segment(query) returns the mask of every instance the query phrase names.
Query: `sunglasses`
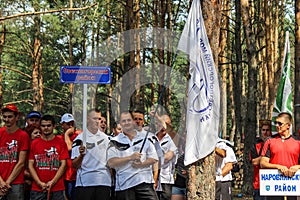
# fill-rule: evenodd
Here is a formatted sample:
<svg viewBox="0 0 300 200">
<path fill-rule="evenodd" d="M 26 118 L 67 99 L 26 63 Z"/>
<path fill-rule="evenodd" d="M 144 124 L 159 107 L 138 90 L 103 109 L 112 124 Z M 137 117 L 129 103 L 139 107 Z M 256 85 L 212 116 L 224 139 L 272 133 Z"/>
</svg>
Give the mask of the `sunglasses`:
<svg viewBox="0 0 300 200">
<path fill-rule="evenodd" d="M 144 120 L 141 118 L 134 118 L 134 120 Z"/>
<path fill-rule="evenodd" d="M 275 123 L 276 127 L 277 125 L 282 126 L 288 123 L 284 123 L 277 121 Z"/>
</svg>

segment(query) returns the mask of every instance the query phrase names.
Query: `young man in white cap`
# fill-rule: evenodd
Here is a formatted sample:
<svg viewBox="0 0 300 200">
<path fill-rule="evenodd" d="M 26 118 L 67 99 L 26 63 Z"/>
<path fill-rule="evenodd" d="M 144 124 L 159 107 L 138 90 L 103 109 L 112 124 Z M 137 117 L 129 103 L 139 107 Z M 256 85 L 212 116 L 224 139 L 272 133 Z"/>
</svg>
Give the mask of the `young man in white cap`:
<svg viewBox="0 0 300 200">
<path fill-rule="evenodd" d="M 0 197 L 4 196 L 8 199 L 17 199 L 24 200 L 24 167 L 28 152 L 30 139 L 28 134 L 22 130 L 17 126 L 17 122 L 19 118 L 19 112 L 16 106 L 11 103 L 2 109 L 2 115 L 5 126 L 0 129 Z"/>
<path fill-rule="evenodd" d="M 69 154 L 71 156 L 72 149 L 72 145 L 74 140 L 80 133 L 80 131 L 75 129 L 75 120 L 72 114 L 68 113 L 65 113 L 61 118 L 61 119 L 60 123 L 63 129 L 63 139 L 64 139 L 66 143 L 68 148 Z M 64 181 L 65 185 L 65 193 L 68 200 L 75 200 L 76 195 L 75 194 L 75 188 L 77 171 L 76 168 L 72 168 L 72 160 L 68 158 L 67 163 L 67 167 Z"/>
</svg>

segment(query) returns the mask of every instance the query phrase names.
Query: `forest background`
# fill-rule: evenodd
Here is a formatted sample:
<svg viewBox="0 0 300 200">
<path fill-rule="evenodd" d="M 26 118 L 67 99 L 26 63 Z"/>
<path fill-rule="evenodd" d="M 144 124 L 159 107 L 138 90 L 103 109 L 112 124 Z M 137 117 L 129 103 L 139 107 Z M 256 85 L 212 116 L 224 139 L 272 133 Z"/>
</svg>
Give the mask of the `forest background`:
<svg viewBox="0 0 300 200">
<path fill-rule="evenodd" d="M 17 0 L 1 0 L 0 7 L 0 105 L 14 103 L 24 115 L 32 110 L 40 111 L 44 114 L 52 114 L 59 120 L 60 116 L 66 112 L 72 112 L 78 120 L 78 127 L 82 118 L 82 85 L 74 84 L 61 84 L 60 79 L 60 66 L 111 66 L 113 83 L 105 85 L 89 85 L 89 107 L 98 107 L 107 118 L 108 130 L 123 106 L 144 111 L 148 113 L 153 105 L 159 102 L 161 110 L 169 113 L 172 119 L 172 123 L 179 134 L 184 134 L 185 122 L 186 87 L 189 76 L 187 55 L 176 51 L 177 43 L 186 20 L 191 2 L 186 0 L 121 0 L 117 1 L 105 0 L 101 1 L 93 0 Z M 298 68 L 300 61 L 300 0 L 263 0 L 259 1 L 239 0 L 227 0 L 217 1 L 201 0 L 205 24 L 220 79 L 222 109 L 221 114 L 220 136 L 234 142 L 236 152 L 242 151 L 242 191 L 251 194 L 252 171 L 251 164 L 248 160 L 250 146 L 254 141 L 259 129 L 259 120 L 264 119 L 271 119 L 272 109 L 281 73 L 281 66 L 283 55 L 285 30 L 290 32 L 294 102 L 294 117 L 295 121 L 294 132 L 298 133 L 300 126 L 300 86 L 299 82 L 300 72 Z M 209 188 L 207 194 L 189 193 L 192 199 L 210 199 Z M 201 184 L 206 182 L 200 177 L 195 190 L 203 190 Z M 208 160 L 212 160 L 213 156 L 208 156 Z M 149 123 L 149 115 L 145 119 Z M 206 179 L 212 179 L 211 174 Z M 160 94 L 164 94 L 159 101 Z"/>
</svg>

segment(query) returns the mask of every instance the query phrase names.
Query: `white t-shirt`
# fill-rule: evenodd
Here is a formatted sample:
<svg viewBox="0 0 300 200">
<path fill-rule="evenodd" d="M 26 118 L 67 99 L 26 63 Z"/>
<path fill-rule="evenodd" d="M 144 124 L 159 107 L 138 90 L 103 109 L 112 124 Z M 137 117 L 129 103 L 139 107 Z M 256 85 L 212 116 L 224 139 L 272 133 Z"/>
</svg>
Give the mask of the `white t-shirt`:
<svg viewBox="0 0 300 200">
<path fill-rule="evenodd" d="M 152 170 L 151 166 L 143 168 L 133 168 L 132 165 L 133 161 L 129 161 L 129 162 L 121 166 L 115 168 L 116 172 L 116 178 L 115 191 L 121 191 L 133 187 L 142 183 L 154 183 Z M 107 151 L 107 160 L 114 158 L 119 158 L 129 156 L 135 152 L 139 152 L 142 146 L 143 142 L 145 138 L 137 133 L 137 134 L 132 141 L 125 135 L 122 133 L 115 137 L 111 138 L 110 146 Z M 158 161 L 158 157 L 155 149 L 152 143 L 147 139 L 146 140 L 142 153 L 141 162 L 144 162 L 148 158 L 152 158 Z"/>
<path fill-rule="evenodd" d="M 173 184 L 174 184 L 174 177 L 175 167 L 178 151 L 177 153 L 177 148 L 171 137 L 167 134 L 159 141 L 155 134 L 151 133 L 149 136 L 150 140 L 153 142 L 160 160 L 161 161 L 160 172 L 160 183 Z M 168 152 L 169 151 L 170 151 L 174 152 L 174 156 L 168 163 L 164 163 L 164 154 Z"/>
<path fill-rule="evenodd" d="M 216 155 L 216 181 L 230 181 L 232 180 L 232 176 L 231 171 L 226 175 L 223 178 L 222 173 L 222 169 L 225 165 L 226 163 L 230 162 L 235 163 L 237 162 L 236 157 L 232 148 L 226 145 L 225 142 L 218 142 L 215 146 L 221 149 L 223 149 L 226 151 L 226 155 L 225 158 L 223 158 L 218 155 Z"/>
<path fill-rule="evenodd" d="M 96 134 L 93 134 L 87 130 L 86 137 L 86 153 L 83 158 L 81 166 L 77 171 L 76 186 L 111 186 L 111 177 L 109 169 L 106 165 L 107 162 L 106 157 L 106 152 L 109 144 L 109 140 L 107 135 L 99 130 Z M 80 143 L 81 143 L 83 134 L 79 134 L 75 139 L 73 143 L 71 159 L 74 159 L 80 155 L 79 151 Z"/>
</svg>

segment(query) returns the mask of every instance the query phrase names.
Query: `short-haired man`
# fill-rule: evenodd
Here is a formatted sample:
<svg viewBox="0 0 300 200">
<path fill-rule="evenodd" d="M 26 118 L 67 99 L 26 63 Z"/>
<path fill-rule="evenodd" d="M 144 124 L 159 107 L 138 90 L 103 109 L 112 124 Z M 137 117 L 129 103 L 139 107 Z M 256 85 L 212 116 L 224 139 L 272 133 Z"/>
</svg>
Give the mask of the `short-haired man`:
<svg viewBox="0 0 300 200">
<path fill-rule="evenodd" d="M 94 200 L 98 199 L 105 200 L 110 200 L 111 178 L 109 169 L 106 165 L 107 162 L 106 157 L 106 152 L 108 147 L 109 141 L 108 136 L 103 132 L 99 130 L 99 126 L 101 119 L 101 112 L 97 109 L 90 109 L 87 114 L 87 129 L 86 133 L 82 133 L 78 135 L 75 139 L 73 143 L 72 154 L 72 160 L 73 166 L 77 168 L 76 191 L 76 198 L 80 200 Z M 86 148 L 82 145 L 84 135 L 86 138 Z"/>
<path fill-rule="evenodd" d="M 272 135 L 271 128 L 271 122 L 269 121 L 262 121 L 260 131 L 260 136 L 253 145 L 250 152 L 250 160 L 252 163 L 254 169 L 253 186 L 254 190 L 253 195 L 253 199 L 256 200 L 265 200 L 266 198 L 265 196 L 261 196 L 260 193 L 259 173 L 260 165 L 261 153 L 263 146 L 263 145 L 267 138 L 271 136 Z"/>
<path fill-rule="evenodd" d="M 31 145 L 29 157 L 29 169 L 32 177 L 34 181 L 32 184 L 31 196 L 31 200 L 45 199 L 60 200 L 64 200 L 64 192 L 65 190 L 63 178 L 67 163 L 67 160 L 69 157 L 66 143 L 60 138 L 55 135 L 53 131 L 55 127 L 55 121 L 53 116 L 49 115 L 45 115 L 41 118 L 40 125 L 42 133 L 41 137 L 33 140 Z"/>
<path fill-rule="evenodd" d="M 145 134 L 144 125 L 145 121 L 144 120 L 144 114 L 143 112 L 139 110 L 134 110 L 136 111 L 132 112 L 134 123 L 135 121 L 135 129 L 139 132 L 143 134 Z"/>
<path fill-rule="evenodd" d="M 107 121 L 105 117 L 103 116 L 101 116 L 101 118 L 99 126 L 100 131 L 103 131 L 101 132 L 106 133 L 107 125 Z"/>
<path fill-rule="evenodd" d="M 174 183 L 174 171 L 178 153 L 177 148 L 167 131 L 163 126 L 167 123 L 170 118 L 168 115 L 163 115 L 160 117 L 157 116 L 158 120 L 161 120 L 157 123 L 157 127 L 158 131 L 155 134 L 151 133 L 149 134 L 149 138 L 155 146 L 157 153 L 159 157 L 159 163 L 158 168 L 160 169 L 158 175 L 155 170 L 154 173 L 157 188 L 155 188 L 157 192 L 159 200 L 167 200 L 171 198 L 172 190 L 172 186 Z"/>
<path fill-rule="evenodd" d="M 36 111 L 32 111 L 28 113 L 26 117 L 26 125 L 24 126 L 27 126 L 31 124 L 35 124 L 38 125 L 40 124 L 40 120 L 42 116 L 40 113 L 41 112 Z"/>
<path fill-rule="evenodd" d="M 156 151 L 152 143 L 146 138 L 138 133 L 135 129 L 135 123 L 132 114 L 127 111 L 120 114 L 120 122 L 123 132 L 118 135 L 118 136 L 111 138 L 110 146 L 107 151 L 108 163 L 107 161 L 108 166 L 116 170 L 116 198 L 119 200 L 157 200 L 157 196 L 154 190 L 153 185 L 154 181 L 152 171 L 152 165 L 156 163 L 158 159 Z M 140 154 L 141 147 L 142 149 Z"/>
<path fill-rule="evenodd" d="M 0 129 L 0 197 L 5 195 L 7 199 L 24 199 L 24 166 L 26 161 L 27 155 L 29 149 L 30 139 L 28 134 L 22 130 L 17 126 L 17 122 L 19 118 L 19 112 L 16 106 L 11 103 L 2 109 L 2 115 L 5 126 Z"/>
<path fill-rule="evenodd" d="M 276 118 L 275 124 L 277 129 L 278 135 L 267 140 L 264 145 L 262 150 L 260 164 L 261 168 L 277 169 L 285 176 L 293 177 L 299 168 L 300 169 L 299 161 L 300 149 L 300 145 L 299 140 L 297 140 L 292 136 L 290 132 L 290 128 L 292 124 L 292 117 L 288 112 L 284 112 L 279 114 Z M 266 198 L 268 199 L 277 200 L 285 198 L 278 196 L 271 196 Z M 290 195 L 287 199 L 291 200 L 292 199 L 296 199 L 298 198 Z"/>
<path fill-rule="evenodd" d="M 232 148 L 228 144 L 227 142 L 223 140 L 219 140 L 217 144 L 216 145 L 216 156 L 215 160 L 216 170 L 216 200 L 231 200 L 232 198 L 232 190 L 231 186 L 232 182 L 232 175 L 231 171 L 233 168 L 233 164 L 237 163 L 236 157 Z M 225 150 L 225 154 L 221 153 L 222 150 Z"/>
</svg>

